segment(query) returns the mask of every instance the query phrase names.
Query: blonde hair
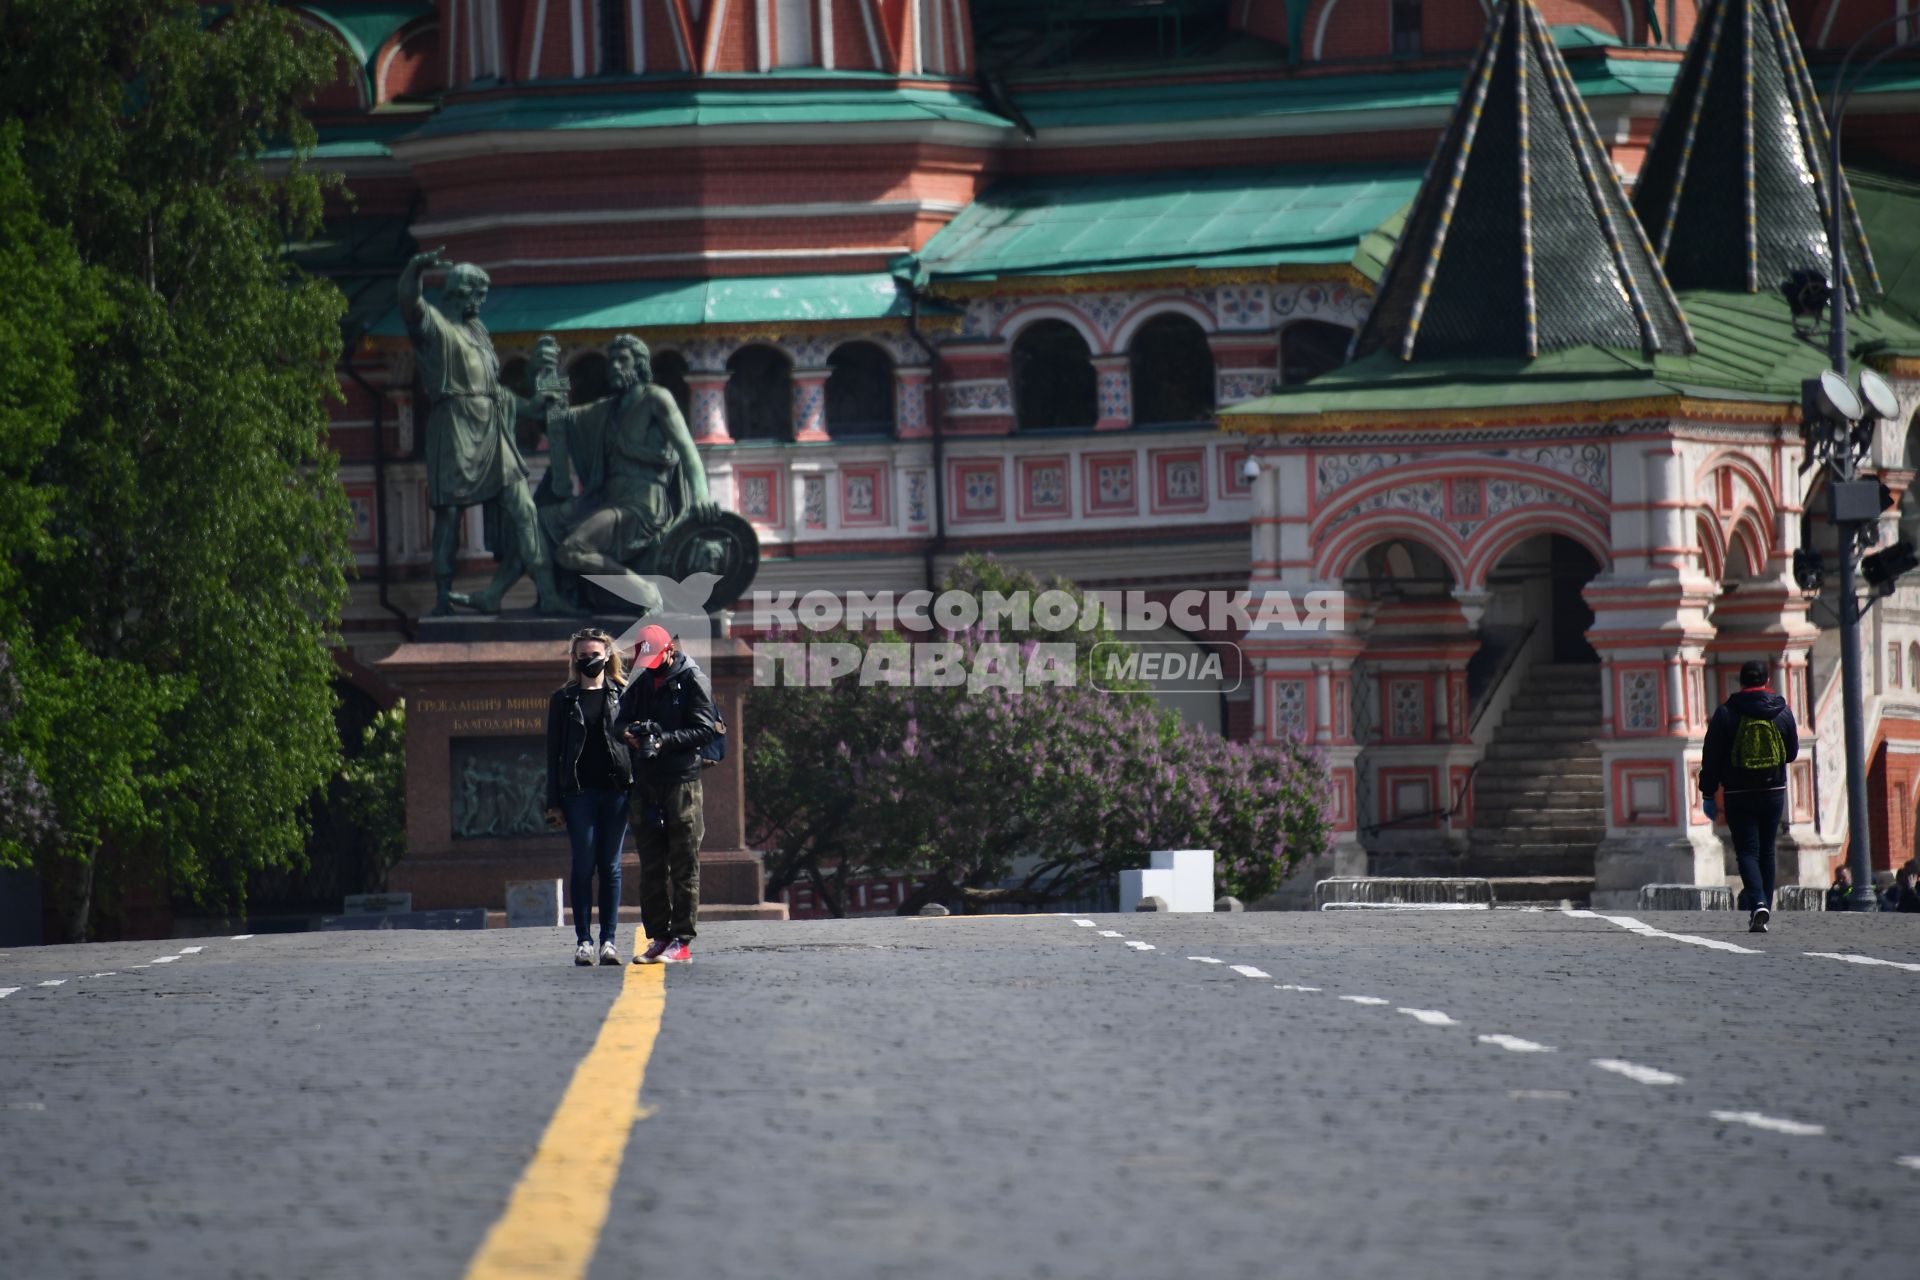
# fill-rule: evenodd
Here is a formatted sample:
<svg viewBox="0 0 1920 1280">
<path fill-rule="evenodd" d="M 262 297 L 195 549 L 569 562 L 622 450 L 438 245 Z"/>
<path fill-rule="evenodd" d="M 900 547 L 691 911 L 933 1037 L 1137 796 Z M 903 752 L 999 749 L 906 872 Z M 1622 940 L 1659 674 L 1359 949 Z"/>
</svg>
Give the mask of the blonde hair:
<svg viewBox="0 0 1920 1280">
<path fill-rule="evenodd" d="M 579 630 L 570 637 L 567 648 L 567 672 L 566 687 L 576 687 L 582 682 L 573 660 L 576 645 L 582 641 L 596 641 L 605 645 L 608 657 L 606 676 L 611 683 L 620 683 L 623 679 L 623 665 L 621 653 L 613 637 L 603 630 L 590 627 Z"/>
</svg>

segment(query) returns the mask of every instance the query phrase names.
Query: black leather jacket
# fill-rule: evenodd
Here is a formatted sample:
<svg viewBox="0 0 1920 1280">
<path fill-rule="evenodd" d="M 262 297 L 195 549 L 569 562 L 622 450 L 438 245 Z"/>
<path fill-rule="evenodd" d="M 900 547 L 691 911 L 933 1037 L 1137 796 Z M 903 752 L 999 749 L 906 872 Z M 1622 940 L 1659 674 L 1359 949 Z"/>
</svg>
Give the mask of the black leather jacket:
<svg viewBox="0 0 1920 1280">
<path fill-rule="evenodd" d="M 656 759 L 644 760 L 636 749 L 633 753 L 633 766 L 639 779 L 654 782 L 685 782 L 698 780 L 701 772 L 700 749 L 719 734 L 709 677 L 684 654 L 676 651 L 664 683 L 656 689 L 656 672 L 635 670 L 620 701 L 618 730 L 622 732 L 629 726 L 652 720 L 662 731 L 662 747 Z"/>
<path fill-rule="evenodd" d="M 580 688 L 573 684 L 558 689 L 550 698 L 547 722 L 547 762 L 546 809 L 560 808 L 562 797 L 580 793 L 577 768 L 588 730 L 580 704 Z M 617 726 L 618 707 L 626 686 L 610 679 L 598 730 L 605 735 L 614 769 L 623 787 L 631 786 L 633 775 L 629 748 L 619 734 Z"/>
</svg>

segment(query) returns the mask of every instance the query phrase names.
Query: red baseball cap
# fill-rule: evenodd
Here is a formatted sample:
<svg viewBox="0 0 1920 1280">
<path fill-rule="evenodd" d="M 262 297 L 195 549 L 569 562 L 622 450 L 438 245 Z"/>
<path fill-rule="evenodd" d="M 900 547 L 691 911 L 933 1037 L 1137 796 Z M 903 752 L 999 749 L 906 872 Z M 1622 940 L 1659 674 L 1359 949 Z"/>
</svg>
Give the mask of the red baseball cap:
<svg viewBox="0 0 1920 1280">
<path fill-rule="evenodd" d="M 672 637 L 665 628 L 656 624 L 646 626 L 641 631 L 635 653 L 635 665 L 643 669 L 654 670 L 665 660 L 665 652 L 672 642 Z"/>
</svg>

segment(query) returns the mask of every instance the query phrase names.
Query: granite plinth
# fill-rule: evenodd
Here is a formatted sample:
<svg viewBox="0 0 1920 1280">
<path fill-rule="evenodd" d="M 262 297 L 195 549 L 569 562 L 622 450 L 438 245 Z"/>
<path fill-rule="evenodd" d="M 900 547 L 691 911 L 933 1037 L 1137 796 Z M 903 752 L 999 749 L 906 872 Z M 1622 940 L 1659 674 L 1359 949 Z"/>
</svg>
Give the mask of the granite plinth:
<svg viewBox="0 0 1920 1280">
<path fill-rule="evenodd" d="M 407 853 L 387 877 L 390 890 L 411 893 L 417 909 L 468 907 L 505 910 L 507 882 L 565 877 L 571 862 L 567 835 L 546 829 L 534 775 L 544 771 L 547 700 L 566 677 L 566 637 L 591 620 L 618 636 L 631 620 L 459 616 L 421 620 L 419 636 L 376 665 L 407 698 Z M 700 861 L 703 905 L 757 907 L 764 905 L 764 879 L 758 855 L 746 849 L 742 760 L 744 693 L 752 678 L 752 653 L 744 642 L 726 637 L 704 642 L 697 657 L 711 678 L 716 703 L 729 728 L 727 758 L 702 774 L 706 830 Z M 637 861 L 630 852 L 623 862 L 623 902 L 638 903 Z M 486 804 L 475 800 L 479 778 L 494 779 Z"/>
</svg>

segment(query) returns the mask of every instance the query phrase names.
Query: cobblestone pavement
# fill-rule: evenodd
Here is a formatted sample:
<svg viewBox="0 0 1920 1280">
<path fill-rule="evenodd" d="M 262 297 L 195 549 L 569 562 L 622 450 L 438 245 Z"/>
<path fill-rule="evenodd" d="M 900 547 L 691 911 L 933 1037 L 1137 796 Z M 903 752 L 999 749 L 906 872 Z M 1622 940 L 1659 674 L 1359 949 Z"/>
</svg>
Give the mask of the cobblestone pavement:
<svg viewBox="0 0 1920 1280">
<path fill-rule="evenodd" d="M 1909 1277 L 1920 1182 L 1920 917 L 1785 916 L 1765 938 L 1747 935 L 1732 914 L 1648 913 L 1636 929 L 1614 917 L 1507 911 L 1011 918 L 712 925 L 693 965 L 668 973 L 665 1009 L 592 1277 L 870 1277 Z M 19 950 L 1 955 L 0 1277 L 459 1277 L 506 1201 L 625 978 L 624 970 L 572 968 L 570 931 L 306 935 Z"/>
</svg>

